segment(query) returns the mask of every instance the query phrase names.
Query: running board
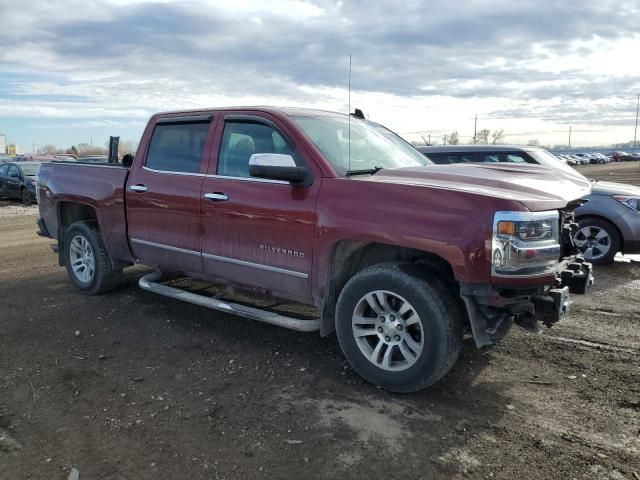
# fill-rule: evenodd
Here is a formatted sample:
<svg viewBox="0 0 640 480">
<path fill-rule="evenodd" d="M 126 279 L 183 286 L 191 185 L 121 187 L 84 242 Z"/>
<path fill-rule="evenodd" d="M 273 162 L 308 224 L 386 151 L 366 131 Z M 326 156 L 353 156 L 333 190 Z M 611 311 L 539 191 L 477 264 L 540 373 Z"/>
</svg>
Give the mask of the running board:
<svg viewBox="0 0 640 480">
<path fill-rule="evenodd" d="M 301 332 L 307 332 L 318 331 L 320 328 L 320 319 L 303 320 L 285 316 L 275 313 L 246 306 L 233 303 L 225 302 L 215 298 L 196 294 L 158 283 L 162 278 L 162 272 L 153 272 L 140 278 L 138 283 L 142 289 L 165 296 L 211 309 L 240 316 L 289 329 Z"/>
</svg>

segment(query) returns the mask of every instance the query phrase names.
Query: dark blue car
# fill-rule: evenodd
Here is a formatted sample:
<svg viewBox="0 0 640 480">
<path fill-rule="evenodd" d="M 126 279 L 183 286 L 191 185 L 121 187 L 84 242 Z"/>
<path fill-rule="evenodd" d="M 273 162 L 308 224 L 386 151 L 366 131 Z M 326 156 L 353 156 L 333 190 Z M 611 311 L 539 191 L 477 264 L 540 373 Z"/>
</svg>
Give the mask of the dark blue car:
<svg viewBox="0 0 640 480">
<path fill-rule="evenodd" d="M 40 162 L 25 162 L 11 163 L 0 163 L 0 198 L 14 198 L 22 200 L 24 204 L 29 205 L 37 202 L 36 195 L 36 176 L 41 164 Z"/>
</svg>

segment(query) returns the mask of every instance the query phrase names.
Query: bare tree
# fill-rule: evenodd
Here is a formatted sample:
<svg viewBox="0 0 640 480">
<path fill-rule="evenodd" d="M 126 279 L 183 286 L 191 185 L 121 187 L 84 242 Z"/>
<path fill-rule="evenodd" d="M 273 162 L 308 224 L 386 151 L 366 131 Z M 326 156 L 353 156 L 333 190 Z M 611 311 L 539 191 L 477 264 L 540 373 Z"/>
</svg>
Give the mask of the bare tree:
<svg viewBox="0 0 640 480">
<path fill-rule="evenodd" d="M 487 129 L 483 129 L 478 131 L 476 135 L 476 139 L 475 143 L 482 144 L 487 144 L 488 142 L 489 136 L 491 131 Z"/>
<path fill-rule="evenodd" d="M 458 145 L 459 143 L 459 138 L 458 131 L 454 129 L 449 135 L 445 135 L 444 139 L 446 144 L 454 145 Z"/>
<path fill-rule="evenodd" d="M 135 140 L 129 139 L 131 140 L 119 141 L 118 152 L 119 158 L 127 154 L 131 154 L 135 155 L 137 148 L 137 143 Z"/>
<path fill-rule="evenodd" d="M 537 139 L 530 139 L 527 144 L 533 146 L 539 146 L 540 144 L 539 140 Z"/>
<path fill-rule="evenodd" d="M 52 155 L 60 153 L 62 153 L 62 149 L 57 148 L 55 145 L 51 144 L 45 144 L 47 145 L 43 145 L 38 148 L 36 153 L 42 155 Z"/>
<path fill-rule="evenodd" d="M 502 130 L 496 130 L 491 134 L 492 142 L 493 145 L 500 143 L 501 140 L 505 138 L 505 135 L 504 130 L 500 129 Z"/>
</svg>

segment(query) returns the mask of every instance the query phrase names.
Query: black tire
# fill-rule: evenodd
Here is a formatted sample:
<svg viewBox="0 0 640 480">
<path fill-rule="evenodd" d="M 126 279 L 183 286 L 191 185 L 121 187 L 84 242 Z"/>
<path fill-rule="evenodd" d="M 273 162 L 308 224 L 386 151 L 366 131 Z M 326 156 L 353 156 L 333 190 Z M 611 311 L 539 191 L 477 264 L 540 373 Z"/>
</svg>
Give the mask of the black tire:
<svg viewBox="0 0 640 480">
<path fill-rule="evenodd" d="M 414 265 L 395 263 L 389 263 L 369 267 L 359 272 L 347 282 L 339 297 L 336 308 L 336 331 L 340 345 L 345 356 L 356 372 L 366 380 L 387 390 L 400 393 L 414 392 L 430 386 L 442 378 L 453 366 L 459 355 L 463 339 L 462 311 L 458 302 L 440 280 L 434 277 L 426 278 L 428 273 Z M 423 341 L 422 350 L 413 364 L 404 370 L 396 371 L 385 370 L 371 362 L 360 349 L 353 331 L 352 316 L 366 293 L 383 290 L 400 296 L 409 302 L 419 317 Z M 369 336 L 372 342 L 382 341 L 373 336 Z M 397 356 L 398 348 L 391 354 Z"/>
<path fill-rule="evenodd" d="M 33 200 L 31 195 L 27 188 L 23 188 L 21 191 L 21 199 L 23 204 L 28 206 L 33 204 Z"/>
<path fill-rule="evenodd" d="M 608 252 L 604 255 L 598 258 L 584 258 L 588 261 L 596 265 L 607 265 L 612 263 L 616 254 L 621 250 L 621 246 L 622 240 L 619 232 L 613 224 L 603 219 L 592 217 L 585 217 L 578 220 L 579 228 L 581 229 L 585 227 L 594 227 L 606 231 L 610 240 L 610 247 Z M 583 252 L 584 252 L 584 248 L 578 248 Z"/>
<path fill-rule="evenodd" d="M 120 285 L 122 278 L 122 270 L 115 270 L 112 268 L 110 258 L 104 246 L 98 226 L 94 223 L 76 222 L 71 225 L 67 231 L 64 242 L 63 251 L 63 257 L 66 269 L 69 277 L 78 289 L 85 294 L 89 295 L 93 295 L 107 292 L 116 288 Z M 74 271 L 72 266 L 75 256 L 72 251 L 71 243 L 77 236 L 85 239 L 91 247 L 93 259 L 93 274 L 88 281 L 83 281 Z"/>
</svg>

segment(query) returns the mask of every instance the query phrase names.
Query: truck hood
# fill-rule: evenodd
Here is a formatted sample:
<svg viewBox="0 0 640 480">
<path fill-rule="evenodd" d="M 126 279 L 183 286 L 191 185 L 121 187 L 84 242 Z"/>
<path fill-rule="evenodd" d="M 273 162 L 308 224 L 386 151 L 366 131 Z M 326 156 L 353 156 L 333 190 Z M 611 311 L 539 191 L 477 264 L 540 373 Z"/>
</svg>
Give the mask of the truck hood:
<svg viewBox="0 0 640 480">
<path fill-rule="evenodd" d="M 571 201 L 581 198 L 589 194 L 591 190 L 591 183 L 586 178 L 582 178 L 557 170 L 552 170 L 542 166 L 531 164 L 453 164 L 449 165 L 432 165 L 382 170 L 374 175 L 363 177 L 353 177 L 363 181 L 383 182 L 460 191 L 498 198 L 502 198 L 519 202 L 531 211 L 539 211 L 563 208 Z"/>
<path fill-rule="evenodd" d="M 604 195 L 608 196 L 615 195 L 624 195 L 640 197 L 640 187 L 632 186 L 632 185 L 610 182 L 592 181 L 592 195 Z"/>
</svg>

